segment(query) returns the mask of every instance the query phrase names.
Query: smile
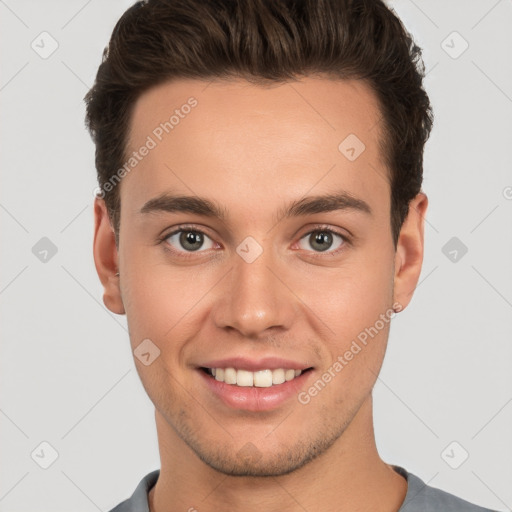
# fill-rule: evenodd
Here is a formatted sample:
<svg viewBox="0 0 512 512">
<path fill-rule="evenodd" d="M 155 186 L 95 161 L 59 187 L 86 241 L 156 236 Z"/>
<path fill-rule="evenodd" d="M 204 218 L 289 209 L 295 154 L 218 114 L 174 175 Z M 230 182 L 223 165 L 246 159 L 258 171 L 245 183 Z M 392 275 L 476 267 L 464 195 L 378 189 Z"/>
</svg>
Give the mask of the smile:
<svg viewBox="0 0 512 512">
<path fill-rule="evenodd" d="M 276 369 L 265 369 L 257 371 L 250 371 L 229 367 L 227 368 L 200 368 L 206 373 L 212 377 L 217 381 L 235 386 L 244 387 L 270 387 L 279 385 L 292 380 L 309 370 L 291 369 L 278 368 Z"/>
</svg>

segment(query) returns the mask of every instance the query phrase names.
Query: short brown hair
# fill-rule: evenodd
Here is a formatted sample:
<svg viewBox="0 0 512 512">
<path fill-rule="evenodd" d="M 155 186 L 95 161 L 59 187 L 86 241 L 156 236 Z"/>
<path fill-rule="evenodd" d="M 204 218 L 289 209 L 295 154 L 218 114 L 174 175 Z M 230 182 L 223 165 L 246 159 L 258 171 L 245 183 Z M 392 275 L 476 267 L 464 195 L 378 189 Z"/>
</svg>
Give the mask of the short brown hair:
<svg viewBox="0 0 512 512">
<path fill-rule="evenodd" d="M 285 82 L 313 74 L 325 74 L 334 78 L 352 78 L 366 80 L 378 97 L 383 123 L 381 147 L 389 173 L 391 196 L 390 224 L 395 247 L 412 198 L 420 191 L 423 177 L 423 148 L 432 128 L 433 116 L 428 96 L 422 86 L 424 71 L 421 52 L 397 16 L 380 0 L 150 0 L 136 2 L 118 19 L 98 70 L 94 85 L 86 95 L 86 123 L 96 146 L 96 167 L 100 187 L 110 179 L 126 160 L 126 149 L 133 106 L 140 95 L 153 86 L 177 78 L 214 79 L 244 78 L 254 83 Z M 118 240 L 120 203 L 118 186 L 102 193 Z"/>
</svg>

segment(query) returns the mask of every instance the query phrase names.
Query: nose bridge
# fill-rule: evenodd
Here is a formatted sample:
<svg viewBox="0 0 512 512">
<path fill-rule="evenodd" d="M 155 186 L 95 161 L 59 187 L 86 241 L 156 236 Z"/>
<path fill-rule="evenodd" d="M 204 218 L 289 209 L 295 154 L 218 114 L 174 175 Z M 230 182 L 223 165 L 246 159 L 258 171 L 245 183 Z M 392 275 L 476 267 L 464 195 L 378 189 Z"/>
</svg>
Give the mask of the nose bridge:
<svg viewBox="0 0 512 512">
<path fill-rule="evenodd" d="M 271 243 L 264 247 L 249 237 L 238 246 L 233 258 L 233 268 L 222 292 L 224 296 L 220 302 L 221 306 L 216 313 L 216 320 L 218 327 L 231 327 L 237 329 L 244 337 L 257 336 L 270 328 L 289 328 L 291 323 L 294 309 L 291 298 L 282 282 L 275 276 L 279 274 L 278 262 L 272 251 Z"/>
</svg>

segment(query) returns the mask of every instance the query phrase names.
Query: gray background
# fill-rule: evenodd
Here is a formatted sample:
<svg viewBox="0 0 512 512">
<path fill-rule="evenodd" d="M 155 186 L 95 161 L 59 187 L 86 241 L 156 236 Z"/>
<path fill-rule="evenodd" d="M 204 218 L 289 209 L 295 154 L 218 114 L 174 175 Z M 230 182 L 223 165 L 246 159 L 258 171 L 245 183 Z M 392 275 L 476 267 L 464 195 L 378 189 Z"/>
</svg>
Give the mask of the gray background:
<svg viewBox="0 0 512 512">
<path fill-rule="evenodd" d="M 132 1 L 56 1 L 0 0 L 1 73 L 0 77 L 1 163 L 0 219 L 2 224 L 0 303 L 2 333 L 0 422 L 1 428 L 0 511 L 106 511 L 130 495 L 143 475 L 159 466 L 153 410 L 136 373 L 129 346 L 125 318 L 111 314 L 102 304 L 102 291 L 92 260 L 94 165 L 94 147 L 85 129 L 83 96 L 91 85 L 115 22 Z M 427 72 L 426 86 L 435 110 L 435 128 L 426 149 L 424 189 L 430 200 L 426 229 L 426 252 L 420 284 L 408 309 L 393 320 L 388 353 L 374 393 L 377 443 L 384 461 L 401 465 L 434 486 L 501 512 L 512 508 L 512 159 L 512 2 L 508 0 L 455 1 L 398 0 L 390 2 L 423 49 Z M 52 38 L 59 46 L 52 55 L 39 56 L 52 49 Z M 41 466 L 52 462 L 52 449 L 59 457 L 45 470 Z"/>
</svg>

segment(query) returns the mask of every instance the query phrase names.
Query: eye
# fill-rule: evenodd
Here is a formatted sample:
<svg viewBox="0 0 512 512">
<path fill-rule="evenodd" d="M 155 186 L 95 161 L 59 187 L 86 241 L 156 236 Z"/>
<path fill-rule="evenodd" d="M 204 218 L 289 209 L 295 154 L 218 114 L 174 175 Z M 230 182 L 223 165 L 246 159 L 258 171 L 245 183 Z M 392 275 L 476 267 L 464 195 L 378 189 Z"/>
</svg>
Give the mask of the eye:
<svg viewBox="0 0 512 512">
<path fill-rule="evenodd" d="M 315 252 L 327 252 L 331 254 L 337 253 L 348 241 L 347 237 L 329 228 L 319 228 L 311 231 L 299 240 L 298 244 L 301 249 L 311 250 L 307 247 L 308 243 Z"/>
<path fill-rule="evenodd" d="M 181 228 L 165 236 L 163 240 L 171 246 L 173 250 L 180 252 L 195 252 L 202 248 L 207 250 L 213 248 L 214 244 L 213 240 L 200 230 L 188 228 Z"/>
</svg>

